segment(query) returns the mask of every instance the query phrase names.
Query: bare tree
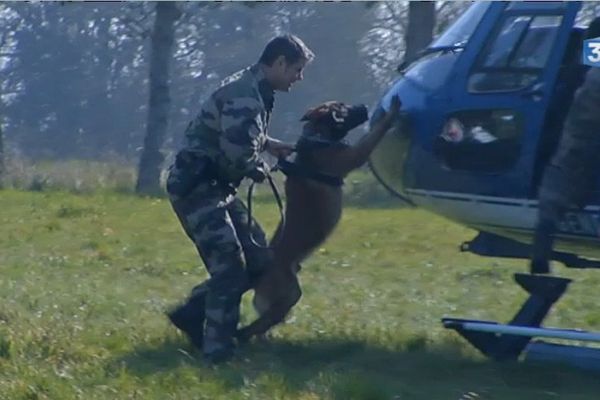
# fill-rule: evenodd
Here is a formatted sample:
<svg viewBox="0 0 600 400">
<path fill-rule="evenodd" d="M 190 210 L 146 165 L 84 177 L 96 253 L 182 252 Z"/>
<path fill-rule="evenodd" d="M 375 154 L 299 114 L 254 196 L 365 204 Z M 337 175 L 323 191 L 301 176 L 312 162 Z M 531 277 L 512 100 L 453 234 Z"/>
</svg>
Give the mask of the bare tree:
<svg viewBox="0 0 600 400">
<path fill-rule="evenodd" d="M 150 86 L 149 102 L 146 133 L 143 149 L 138 168 L 138 176 L 136 186 L 136 193 L 153 195 L 160 192 L 160 177 L 161 165 L 164 160 L 164 156 L 161 152 L 161 147 L 164 141 L 168 125 L 168 119 L 171 103 L 169 89 L 169 68 L 173 53 L 173 46 L 175 38 L 175 22 L 180 18 L 181 13 L 174 2 L 161 1 L 156 3 L 156 9 L 155 20 L 151 37 L 151 52 L 149 82 Z"/>
<path fill-rule="evenodd" d="M 2 127 L 0 122 L 0 188 L 1 190 L 4 186 L 5 175 L 4 148 L 4 141 Z"/>
<path fill-rule="evenodd" d="M 378 86 L 382 88 L 387 86 L 396 76 L 396 68 L 401 62 L 403 54 L 405 50 L 405 34 L 406 30 L 407 10 L 406 2 L 396 2 L 387 1 L 377 3 L 370 12 L 373 21 L 372 26 L 369 30 L 359 42 L 360 50 L 369 70 L 369 73 Z"/>
<path fill-rule="evenodd" d="M 423 49 L 432 41 L 436 17 L 436 5 L 434 1 L 409 1 L 408 18 L 408 25 L 405 35 L 406 49 L 404 57 L 404 63 L 408 64 L 416 58 L 419 51 Z"/>
<path fill-rule="evenodd" d="M 13 95 L 17 93 L 17 90 L 6 83 L 8 80 L 8 76 L 15 68 L 11 61 L 16 55 L 14 35 L 17 28 L 21 23 L 21 20 L 17 14 L 11 10 L 4 3 L 0 7 L 0 12 L 2 15 L 1 23 L 6 27 L 0 34 L 0 77 L 3 81 L 0 81 L 0 188 L 3 188 L 6 177 L 6 161 L 4 137 L 2 126 L 5 102 Z"/>
<path fill-rule="evenodd" d="M 452 23 L 470 6 L 472 2 L 456 1 L 418 2 L 395 1 L 376 2 L 371 11 L 372 26 L 360 42 L 361 52 L 369 69 L 369 73 L 379 87 L 386 88 L 397 76 L 397 67 L 414 60 L 415 55 L 431 41 L 433 36 L 440 34 Z M 430 24 L 434 24 L 434 29 L 430 28 Z M 419 33 L 409 33 L 409 31 L 417 31 Z"/>
</svg>

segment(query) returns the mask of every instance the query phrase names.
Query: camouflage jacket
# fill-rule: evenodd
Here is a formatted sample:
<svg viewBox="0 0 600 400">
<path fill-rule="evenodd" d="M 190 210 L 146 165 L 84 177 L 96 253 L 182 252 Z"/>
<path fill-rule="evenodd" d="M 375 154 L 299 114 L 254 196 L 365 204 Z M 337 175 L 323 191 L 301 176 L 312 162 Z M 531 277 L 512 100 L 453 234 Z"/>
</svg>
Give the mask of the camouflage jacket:
<svg viewBox="0 0 600 400">
<path fill-rule="evenodd" d="M 540 192 L 540 199 L 552 200 L 565 206 L 584 206 L 595 185 L 600 170 L 600 68 L 592 67 L 587 73 L 583 84 L 577 91 L 568 113 L 561 138 L 556 152 L 551 161 L 550 166 L 546 171 Z"/>
<path fill-rule="evenodd" d="M 182 163 L 185 169 L 194 169 L 201 164 L 193 162 L 200 159 L 209 160 L 214 177 L 225 183 L 236 185 L 255 168 L 262 166 L 262 160 L 259 155 L 265 148 L 267 141 L 267 131 L 275 94 L 258 65 L 253 65 L 226 78 L 218 89 L 206 100 L 196 118 L 186 128 L 184 146 L 177 157 L 186 161 L 178 164 L 178 169 Z M 192 174 L 198 171 L 187 171 Z"/>
</svg>

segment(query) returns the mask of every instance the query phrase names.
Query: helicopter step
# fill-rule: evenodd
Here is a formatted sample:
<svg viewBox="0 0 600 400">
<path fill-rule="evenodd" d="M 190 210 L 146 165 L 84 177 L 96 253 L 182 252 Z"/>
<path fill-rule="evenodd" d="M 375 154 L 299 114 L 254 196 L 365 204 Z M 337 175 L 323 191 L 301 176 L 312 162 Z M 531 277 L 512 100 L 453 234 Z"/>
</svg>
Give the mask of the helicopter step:
<svg viewBox="0 0 600 400">
<path fill-rule="evenodd" d="M 541 327 L 536 327 L 518 326 L 498 323 L 490 321 L 477 321 L 449 318 L 443 318 L 443 325 L 447 328 L 466 330 L 480 332 L 488 332 L 497 334 L 501 334 L 530 337 L 541 337 L 570 340 L 600 342 L 600 333 L 590 332 L 574 329 L 545 328 Z"/>
<path fill-rule="evenodd" d="M 542 362 L 555 362 L 565 364 L 584 369 L 596 371 L 600 371 L 600 349 L 577 346 L 552 343 L 541 341 L 534 341 L 526 348 L 525 361 Z"/>
<path fill-rule="evenodd" d="M 525 360 L 532 361 L 547 361 L 560 362 L 587 369 L 600 370 L 600 349 L 569 345 L 550 343 L 538 340 L 532 341 L 533 337 L 541 337 L 568 340 L 596 342 L 600 342 L 600 333 L 571 329 L 547 328 L 539 326 L 554 304 L 563 295 L 571 281 L 570 279 L 539 275 L 515 274 L 514 278 L 519 285 L 529 293 L 529 297 L 515 316 L 508 324 L 501 324 L 496 322 L 453 318 L 443 318 L 442 322 L 445 328 L 452 329 L 456 331 L 483 354 L 497 361 L 518 360 L 522 354 Z"/>
</svg>

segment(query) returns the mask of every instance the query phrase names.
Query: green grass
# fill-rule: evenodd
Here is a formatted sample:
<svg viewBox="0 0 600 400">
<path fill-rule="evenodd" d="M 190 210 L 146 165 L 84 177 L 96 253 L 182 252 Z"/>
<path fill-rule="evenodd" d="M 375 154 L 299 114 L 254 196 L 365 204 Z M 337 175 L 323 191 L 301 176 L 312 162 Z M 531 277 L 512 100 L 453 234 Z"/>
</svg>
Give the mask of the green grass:
<svg viewBox="0 0 600 400">
<path fill-rule="evenodd" d="M 42 192 L 55 191 L 63 191 L 76 194 L 91 194 L 109 191 L 126 194 L 133 194 L 137 175 L 135 166 L 122 160 L 99 161 L 81 160 L 39 161 L 35 162 L 27 159 L 9 158 L 7 163 L 6 174 L 0 183 L 6 188 L 21 190 Z M 357 206 L 371 206 L 375 205 L 380 207 L 395 206 L 396 203 L 365 166 L 353 172 L 346 180 L 344 190 L 350 205 Z M 255 194 L 257 200 L 270 201 L 273 197 L 270 188 L 266 185 L 260 185 L 256 187 Z M 283 193 L 283 174 L 274 172 L 273 177 Z M 161 174 L 161 182 L 163 186 L 168 172 L 164 169 Z M 245 193 L 246 185 L 241 191 Z"/>
<path fill-rule="evenodd" d="M 77 194 L 88 193 L 86 194 L 109 190 L 124 193 L 132 193 L 135 185 L 136 173 L 136 168 L 129 163 L 118 159 L 107 161 L 71 160 L 34 161 L 22 158 L 9 157 L 6 164 L 6 174 L 2 178 L 3 185 L 9 188 L 34 191 L 62 190 Z"/>
<path fill-rule="evenodd" d="M 100 192 L 83 196 L 60 191 L 30 192 L 0 191 L 0 399 L 345 399 L 457 400 L 462 399 L 597 399 L 600 387 L 597 375 L 563 367 L 489 362 L 475 352 L 451 331 L 442 329 L 439 318 L 444 315 L 508 321 L 525 297 L 511 278 L 512 273 L 525 270 L 525 262 L 483 258 L 458 252 L 459 242 L 470 239 L 475 233 L 424 212 L 407 209 L 348 207 L 336 233 L 304 266 L 301 276 L 305 295 L 286 324 L 277 328 L 268 343 L 253 343 L 242 349 L 239 358 L 231 364 L 210 368 L 178 332 L 168 324 L 163 312 L 183 298 L 205 275 L 190 241 L 185 237 L 165 199 L 144 199 L 124 194 Z M 546 321 L 547 325 L 600 330 L 600 316 L 596 294 L 600 282 L 596 272 L 558 270 L 560 274 L 577 280 Z M 273 203 L 258 201 L 256 215 L 271 232 L 279 216 Z M 252 319 L 248 295 L 244 300 L 243 322 Z"/>
</svg>

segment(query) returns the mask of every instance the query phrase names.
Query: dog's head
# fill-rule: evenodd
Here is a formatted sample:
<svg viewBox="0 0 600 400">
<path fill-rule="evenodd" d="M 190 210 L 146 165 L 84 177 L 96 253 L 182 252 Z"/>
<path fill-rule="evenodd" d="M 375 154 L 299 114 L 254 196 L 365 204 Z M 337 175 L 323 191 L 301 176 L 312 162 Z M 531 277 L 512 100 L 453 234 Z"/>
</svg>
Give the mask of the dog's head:
<svg viewBox="0 0 600 400">
<path fill-rule="evenodd" d="M 315 132 L 326 139 L 336 141 L 343 139 L 349 131 L 367 121 L 368 119 L 368 111 L 366 105 L 347 105 L 341 102 L 333 101 L 328 101 L 316 107 L 309 109 L 300 121 L 306 121 L 306 124 L 311 124 Z"/>
</svg>

